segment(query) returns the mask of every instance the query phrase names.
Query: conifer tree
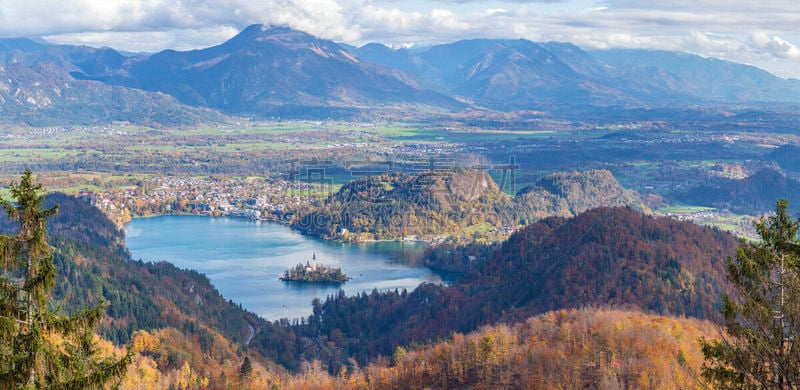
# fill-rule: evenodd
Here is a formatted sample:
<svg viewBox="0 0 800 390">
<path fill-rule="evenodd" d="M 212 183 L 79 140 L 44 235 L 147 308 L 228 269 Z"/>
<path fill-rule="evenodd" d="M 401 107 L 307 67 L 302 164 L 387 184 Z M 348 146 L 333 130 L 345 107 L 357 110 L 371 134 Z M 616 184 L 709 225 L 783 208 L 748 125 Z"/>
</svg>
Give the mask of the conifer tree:
<svg viewBox="0 0 800 390">
<path fill-rule="evenodd" d="M 26 170 L 19 183 L 11 183 L 10 187 L 13 203 L 3 198 L 0 202 L 9 219 L 18 223 L 19 229 L 15 235 L 0 234 L 0 261 L 2 268 L 0 275 L 0 383 L 4 389 L 72 389 L 101 388 L 113 379 L 121 377 L 132 357 L 132 349 L 122 358 L 100 356 L 94 339 L 96 326 L 104 314 L 105 302 L 70 315 L 65 315 L 51 309 L 51 291 L 55 282 L 56 272 L 52 259 L 52 251 L 45 238 L 45 221 L 58 212 L 57 207 L 42 210 L 43 197 L 38 196 L 43 186 L 32 182 L 32 171 Z"/>
<path fill-rule="evenodd" d="M 253 369 L 252 364 L 248 356 L 245 356 L 245 357 L 242 364 L 240 368 L 240 376 L 243 378 L 249 377 L 252 373 Z"/>
<path fill-rule="evenodd" d="M 794 389 L 800 387 L 800 347 L 796 338 L 800 329 L 800 243 L 797 236 L 800 220 L 794 220 L 787 214 L 788 202 L 780 199 L 777 203 L 775 214 L 755 224 L 761 240 L 754 243 L 742 242 L 734 259 L 728 259 L 728 277 L 734 288 L 733 294 L 723 296 L 724 336 L 719 340 L 710 341 L 700 340 L 705 360 L 702 375 L 716 388 L 767 389 Z"/>
</svg>

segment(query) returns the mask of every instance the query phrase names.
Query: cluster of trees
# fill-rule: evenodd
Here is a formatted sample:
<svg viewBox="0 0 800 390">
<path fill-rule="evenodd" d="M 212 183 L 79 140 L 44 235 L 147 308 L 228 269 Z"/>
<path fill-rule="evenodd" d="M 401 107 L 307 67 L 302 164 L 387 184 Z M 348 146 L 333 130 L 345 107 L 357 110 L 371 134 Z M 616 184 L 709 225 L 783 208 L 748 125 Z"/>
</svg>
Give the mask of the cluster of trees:
<svg viewBox="0 0 800 390">
<path fill-rule="evenodd" d="M 316 282 L 329 283 L 341 283 L 349 281 L 350 277 L 344 274 L 340 268 L 332 268 L 316 264 L 311 265 L 307 263 L 305 266 L 301 263 L 287 270 L 280 279 L 284 281 Z"/>
<path fill-rule="evenodd" d="M 709 322 L 692 319 L 647 315 L 640 312 L 615 309 L 558 310 L 533 317 L 512 326 L 502 324 L 483 328 L 465 335 L 455 333 L 446 341 L 408 351 L 400 346 L 396 349 L 389 364 L 372 364 L 365 369 L 365 381 L 377 388 L 397 388 L 408 382 L 420 387 L 445 388 L 596 388 L 615 389 L 638 388 L 696 388 L 699 384 L 697 374 L 704 359 L 698 344 L 686 341 L 714 334 L 716 328 Z"/>
<path fill-rule="evenodd" d="M 191 323 L 199 332 L 189 333 L 173 328 L 163 328 L 150 331 L 140 330 L 134 333 L 130 344 L 135 353 L 131 363 L 121 384 L 123 389 L 248 389 L 264 389 L 281 388 L 279 384 L 292 376 L 287 371 L 253 352 L 243 351 L 240 344 L 231 341 L 212 330 L 207 329 L 201 324 Z"/>
<path fill-rule="evenodd" d="M 703 363 L 703 354 L 697 340 L 717 333 L 715 325 L 707 321 L 644 314 L 640 312 L 606 308 L 600 309 L 560 310 L 539 315 L 513 325 L 502 324 L 487 326 L 466 334 L 455 331 L 439 342 L 413 347 L 397 346 L 391 354 L 362 365 L 352 362 L 331 373 L 324 369 L 324 362 L 319 360 L 303 364 L 296 374 L 265 374 L 266 380 L 287 389 L 328 388 L 354 389 L 395 388 L 506 388 L 695 388 L 701 386 L 700 369 Z"/>
<path fill-rule="evenodd" d="M 482 242 L 478 240 L 463 242 L 456 242 L 450 241 L 431 246 L 426 249 L 423 258 L 423 262 L 427 267 L 442 271 L 463 274 L 472 270 L 491 257 L 494 252 L 503 244 L 499 241 L 489 242 Z"/>
</svg>

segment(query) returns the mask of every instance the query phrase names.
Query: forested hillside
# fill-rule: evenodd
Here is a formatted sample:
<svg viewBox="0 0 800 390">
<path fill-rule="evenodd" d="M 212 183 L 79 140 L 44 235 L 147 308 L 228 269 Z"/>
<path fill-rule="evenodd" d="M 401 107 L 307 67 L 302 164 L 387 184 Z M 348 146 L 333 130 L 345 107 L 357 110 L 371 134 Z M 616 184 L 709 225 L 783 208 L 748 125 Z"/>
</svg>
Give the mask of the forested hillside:
<svg viewBox="0 0 800 390">
<path fill-rule="evenodd" d="M 734 252 L 739 242 L 732 235 L 686 222 L 646 216 L 626 208 L 597 208 L 570 219 L 557 217 L 547 218 L 518 231 L 478 268 L 452 286 L 424 284 L 411 292 L 375 292 L 349 297 L 341 295 L 314 304 L 314 313 L 305 324 L 289 328 L 300 340 L 307 339 L 309 348 L 298 348 L 306 357 L 315 356 L 335 372 L 352 356 L 362 365 L 377 355 L 388 355 L 398 346 L 444 338 L 452 332 L 468 332 L 486 324 L 521 321 L 530 316 L 551 310 L 608 304 L 643 308 L 648 312 L 718 319 L 722 292 L 726 289 L 725 259 Z"/>
<path fill-rule="evenodd" d="M 373 359 L 366 365 L 351 364 L 334 373 L 327 372 L 320 361 L 305 363 L 299 372 L 293 374 L 275 366 L 254 363 L 250 375 L 226 362 L 230 357 L 220 340 L 215 340 L 212 359 L 195 353 L 195 342 L 172 330 L 138 333 L 134 343 L 142 350 L 131 367 L 122 388 L 185 386 L 189 388 L 221 388 L 226 384 L 235 388 L 262 389 L 319 389 L 410 388 L 455 388 L 674 388 L 685 389 L 699 387 L 699 373 L 703 358 L 697 340 L 702 337 L 713 339 L 719 337 L 718 328 L 708 321 L 645 314 L 638 311 L 609 308 L 553 311 L 529 318 L 513 325 L 502 324 L 484 327 L 466 334 L 455 332 L 439 342 L 424 345 L 397 347 L 390 356 Z M 161 374 L 152 367 L 165 359 L 163 352 L 167 346 L 189 352 L 188 363 L 167 375 Z M 213 367 L 216 375 L 209 378 L 200 376 L 191 369 L 198 360 L 201 366 Z"/>
<path fill-rule="evenodd" d="M 783 170 L 794 173 L 795 174 L 800 173 L 800 146 L 793 144 L 784 144 L 773 151 L 767 156 L 771 159 L 777 162 Z"/>
<path fill-rule="evenodd" d="M 125 343 L 135 329 L 153 329 L 168 326 L 182 326 L 187 322 L 200 321 L 218 330 L 231 340 L 245 342 L 248 332 L 248 322 L 256 322 L 255 315 L 243 311 L 222 298 L 205 276 L 193 271 L 181 270 L 168 263 L 146 263 L 132 260 L 124 245 L 124 236 L 101 212 L 83 200 L 59 193 L 46 195 L 45 207 L 58 203 L 61 212 L 48 223 L 48 240 L 55 248 L 54 259 L 60 278 L 55 289 L 55 298 L 64 302 L 66 309 L 85 306 L 89 302 L 95 302 L 102 296 L 111 303 L 107 313 L 112 319 L 102 332 L 113 341 Z"/>
<path fill-rule="evenodd" d="M 598 388 L 605 389 L 628 388 L 668 388 L 685 389 L 698 387 L 698 372 L 703 359 L 697 340 L 701 337 L 718 337 L 716 327 L 707 321 L 650 315 L 639 312 L 614 309 L 582 309 L 550 312 L 530 318 L 513 326 L 503 325 L 490 326 L 466 335 L 456 333 L 443 342 L 409 351 L 399 347 L 393 355 L 390 364 L 373 364 L 364 370 L 372 386 L 383 388 L 401 388 L 410 382 L 420 387 L 443 388 Z"/>
<path fill-rule="evenodd" d="M 522 217 L 532 220 L 536 220 L 551 216 L 571 217 L 590 209 L 603 206 L 628 206 L 641 211 L 649 211 L 635 192 L 623 188 L 609 170 L 585 170 L 587 171 L 560 172 L 547 175 L 543 177 L 534 184 L 521 189 L 516 195 L 514 201 Z"/>
<path fill-rule="evenodd" d="M 779 172 L 772 169 L 763 169 L 742 180 L 722 180 L 721 182 L 695 187 L 684 193 L 674 195 L 678 200 L 690 204 L 726 209 L 736 213 L 750 215 L 760 215 L 774 210 L 776 199 L 785 199 L 789 200 L 791 214 L 797 214 L 800 210 L 800 200 L 798 196 L 800 192 L 800 182 L 786 177 Z"/>
<path fill-rule="evenodd" d="M 410 235 L 456 235 L 475 225 L 508 225 L 511 221 L 511 201 L 485 171 L 458 168 L 451 170 L 428 171 L 418 174 L 392 173 L 355 179 L 347 183 L 336 193 L 332 195 L 320 206 L 300 216 L 292 226 L 304 232 L 328 238 L 339 237 L 345 239 L 395 239 Z"/>
<path fill-rule="evenodd" d="M 498 252 L 464 283 L 484 287 L 487 299 L 498 304 L 497 309 L 529 313 L 594 304 L 635 305 L 652 312 L 690 315 L 699 318 L 716 318 L 722 293 L 726 284 L 724 260 L 736 250 L 739 242 L 732 235 L 713 229 L 671 219 L 650 217 L 626 208 L 596 208 L 583 213 L 572 219 L 550 218 L 523 229 L 509 239 Z"/>
<path fill-rule="evenodd" d="M 154 332 L 154 337 L 163 337 L 162 343 L 149 342 L 149 347 L 141 345 L 136 347 L 141 354 L 135 360 L 134 366 L 145 370 L 136 372 L 160 383 L 172 380 L 177 384 L 177 373 L 182 368 L 192 370 L 197 380 L 207 379 L 214 383 L 219 383 L 220 365 L 226 358 L 238 366 L 244 355 L 244 349 L 252 326 L 254 331 L 269 325 L 264 320 L 223 298 L 205 276 L 193 271 L 181 270 L 168 263 L 146 263 L 132 260 L 124 245 L 123 234 L 98 210 L 85 201 L 58 192 L 46 195 L 44 208 L 57 204 L 60 212 L 47 223 L 47 240 L 54 249 L 54 261 L 57 277 L 54 289 L 54 304 L 69 312 L 95 304 L 102 298 L 109 302 L 106 318 L 101 325 L 100 335 L 117 344 L 129 343 L 136 332 Z M 4 215 L 0 220 L 0 230 L 5 232 L 15 231 L 13 226 Z M 271 364 L 257 354 L 251 354 L 259 366 Z"/>
<path fill-rule="evenodd" d="M 352 365 L 333 375 L 324 372 L 319 364 L 308 364 L 302 374 L 287 377 L 270 373 L 265 375 L 273 384 L 280 380 L 280 388 L 292 389 L 325 388 L 355 389 L 374 388 L 474 388 L 483 389 L 506 388 L 558 388 L 641 389 L 650 388 L 687 389 L 701 387 L 699 371 L 703 358 L 697 339 L 704 337 L 711 339 L 720 337 L 716 325 L 702 320 L 651 315 L 636 311 L 607 308 L 595 309 L 562 310 L 541 314 L 512 325 L 488 326 L 467 334 L 455 333 L 436 343 L 412 347 L 397 347 L 390 357 L 374 360 L 366 366 Z"/>
</svg>

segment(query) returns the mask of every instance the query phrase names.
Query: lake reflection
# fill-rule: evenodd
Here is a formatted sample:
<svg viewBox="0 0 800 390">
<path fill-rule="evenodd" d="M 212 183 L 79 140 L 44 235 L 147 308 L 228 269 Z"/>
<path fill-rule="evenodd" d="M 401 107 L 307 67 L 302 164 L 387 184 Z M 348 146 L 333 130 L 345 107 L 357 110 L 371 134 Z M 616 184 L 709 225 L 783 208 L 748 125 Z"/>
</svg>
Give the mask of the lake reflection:
<svg viewBox="0 0 800 390">
<path fill-rule="evenodd" d="M 340 287 L 348 295 L 375 289 L 412 289 L 422 282 L 440 283 L 441 279 L 428 269 L 415 264 L 426 244 L 416 243 L 388 242 L 353 244 L 329 242 L 302 235 L 280 224 L 248 221 L 239 219 L 190 216 L 163 216 L 133 220 L 126 227 L 126 244 L 135 259 L 147 261 L 167 261 L 181 268 L 193 269 L 206 274 L 223 296 L 270 320 L 308 316 L 311 312 L 311 302 L 316 296 L 324 300 L 326 296 L 336 294 Z M 320 264 L 340 268 L 353 279 L 341 286 L 282 282 L 278 278 L 284 270 L 300 262 L 305 263 L 315 253 Z"/>
</svg>

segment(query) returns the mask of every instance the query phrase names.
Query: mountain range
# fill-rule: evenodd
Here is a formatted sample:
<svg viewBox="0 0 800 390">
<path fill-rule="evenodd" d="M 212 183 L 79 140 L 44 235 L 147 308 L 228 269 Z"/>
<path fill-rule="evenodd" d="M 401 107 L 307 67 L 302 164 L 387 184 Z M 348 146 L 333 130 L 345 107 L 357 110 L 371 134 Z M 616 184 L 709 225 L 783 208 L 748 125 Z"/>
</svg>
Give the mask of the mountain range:
<svg viewBox="0 0 800 390">
<path fill-rule="evenodd" d="M 800 81 L 780 78 L 751 66 L 684 53 L 641 50 L 612 50 L 588 51 L 568 43 L 537 43 L 526 40 L 479 39 L 467 40 L 420 49 L 393 49 L 374 42 L 358 48 L 321 39 L 290 28 L 252 25 L 221 45 L 198 50 L 184 51 L 166 50 L 153 54 L 124 55 L 112 49 L 50 44 L 23 38 L 0 39 L 0 108 L 6 122 L 36 125 L 94 123 L 116 121 L 165 126 L 186 125 L 225 120 L 226 115 L 263 117 L 338 118 L 361 118 L 381 115 L 412 117 L 455 115 L 469 111 L 530 111 L 555 116 L 576 112 L 662 108 L 733 107 L 737 105 L 800 104 Z"/>
</svg>

